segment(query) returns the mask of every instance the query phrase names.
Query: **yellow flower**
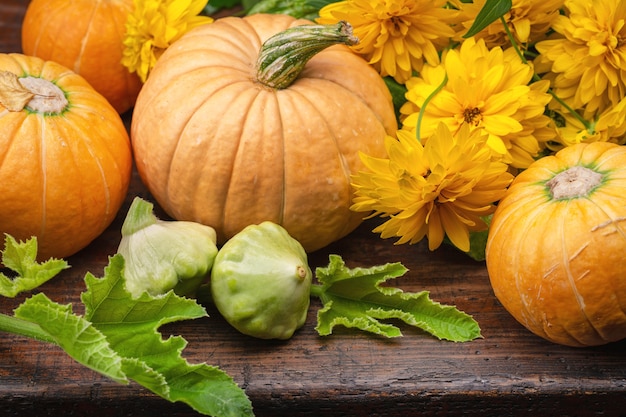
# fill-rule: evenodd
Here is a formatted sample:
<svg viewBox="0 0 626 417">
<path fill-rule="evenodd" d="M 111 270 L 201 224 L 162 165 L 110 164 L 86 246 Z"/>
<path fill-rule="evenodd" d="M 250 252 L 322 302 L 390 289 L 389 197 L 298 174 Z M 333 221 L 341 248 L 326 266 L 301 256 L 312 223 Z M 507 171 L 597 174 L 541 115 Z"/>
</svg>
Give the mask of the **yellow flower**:
<svg viewBox="0 0 626 417">
<path fill-rule="evenodd" d="M 209 0 L 134 0 L 134 11 L 129 15 L 126 25 L 126 33 L 123 41 L 124 47 L 122 62 L 131 72 L 136 72 L 141 79 L 145 82 L 151 70 L 162 53 L 175 41 L 192 28 L 213 21 L 211 17 L 199 16 Z"/>
<path fill-rule="evenodd" d="M 455 21 L 458 11 L 446 7 L 447 0 L 345 0 L 326 5 L 319 12 L 320 17 L 317 22 L 323 24 L 331 24 L 341 20 L 349 22 L 353 27 L 355 36 L 361 41 L 353 47 L 354 51 L 367 59 L 382 76 L 392 76 L 398 83 L 403 83 L 411 76 L 413 71 L 419 71 L 425 61 L 433 65 L 439 64 L 439 52 L 449 45 L 450 38 L 455 34 L 451 26 Z"/>
<path fill-rule="evenodd" d="M 557 151 L 563 147 L 569 146 L 583 142 L 592 142 L 599 141 L 612 142 L 622 145 L 626 144 L 626 97 L 616 105 L 605 110 L 586 128 L 580 120 L 568 112 L 560 114 L 563 126 L 557 129 L 558 135 L 549 146 L 552 151 Z"/>
<path fill-rule="evenodd" d="M 542 41 L 537 43 L 536 48 L 540 54 L 537 62 L 549 66 L 552 73 L 554 92 L 573 109 L 584 109 L 583 114 L 584 119 L 592 120 L 596 115 L 608 108 L 616 105 L 623 98 L 626 87 L 626 25 L 626 2 L 619 0 L 565 0 L 566 15 L 558 16 L 552 27 L 560 36 L 556 39 Z"/>
<path fill-rule="evenodd" d="M 427 236 L 430 251 L 438 248 L 446 235 L 455 246 L 466 252 L 470 249 L 469 232 L 483 230 L 487 227 L 481 217 L 492 213 L 495 208 L 493 204 L 501 198 L 513 177 L 507 170 L 507 165 L 493 160 L 491 153 L 485 145 L 488 137 L 482 130 L 470 130 L 466 124 L 454 135 L 445 124 L 441 123 L 424 146 L 407 131 L 397 131 L 397 138 L 387 137 L 385 142 L 389 160 L 364 155 L 360 156 L 369 171 L 361 171 L 352 177 L 355 195 L 351 209 L 355 211 L 373 212 L 372 216 L 390 217 L 384 223 L 374 229 L 374 233 L 380 233 L 382 238 L 400 237 L 396 244 L 417 242 Z"/>
<path fill-rule="evenodd" d="M 512 0 L 512 7 L 503 17 L 517 44 L 526 49 L 527 45 L 536 42 L 545 38 L 554 19 L 558 16 L 565 0 Z M 478 39 L 484 39 L 489 49 L 497 46 L 506 47 L 512 45 L 500 18 L 497 20 L 474 36 Z M 478 13 L 485 6 L 486 0 L 475 0 L 471 3 L 458 3 L 457 7 L 462 10 L 462 24 L 458 26 L 463 30 L 458 35 L 463 35 L 472 25 Z"/>
<path fill-rule="evenodd" d="M 415 132 L 420 119 L 419 137 L 429 137 L 442 121 L 454 132 L 467 124 L 473 129 L 480 129 L 488 133 L 488 146 L 507 163 L 517 168 L 526 168 L 544 146 L 543 142 L 552 138 L 554 131 L 549 127 L 550 119 L 544 115 L 545 107 L 552 97 L 547 92 L 549 81 L 541 81 L 528 85 L 533 76 L 532 66 L 523 63 L 511 47 L 505 51 L 498 47 L 489 50 L 483 41 L 470 38 L 462 43 L 459 49 L 444 52 L 441 65 L 435 66 L 425 65 L 418 77 L 413 77 L 406 82 L 407 92 L 407 101 L 400 109 L 403 119 L 403 129 Z"/>
</svg>

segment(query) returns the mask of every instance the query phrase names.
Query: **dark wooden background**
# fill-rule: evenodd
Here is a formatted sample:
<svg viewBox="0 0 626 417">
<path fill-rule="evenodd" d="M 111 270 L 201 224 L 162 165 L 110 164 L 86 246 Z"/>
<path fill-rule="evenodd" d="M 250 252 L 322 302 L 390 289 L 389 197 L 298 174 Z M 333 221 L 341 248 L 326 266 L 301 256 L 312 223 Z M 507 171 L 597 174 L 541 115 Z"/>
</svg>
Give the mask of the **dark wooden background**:
<svg viewBox="0 0 626 417">
<path fill-rule="evenodd" d="M 389 262 L 402 262 L 410 271 L 394 283 L 406 291 L 429 290 L 433 299 L 446 304 L 452 304 L 475 317 L 482 329 L 484 338 L 466 343 L 444 342 L 403 325 L 404 338 L 389 340 L 339 328 L 329 337 L 318 337 L 315 331 L 315 315 L 321 304 L 314 300 L 305 326 L 289 341 L 260 341 L 237 333 L 209 306 L 209 318 L 163 327 L 163 334 L 182 334 L 189 342 L 184 354 L 190 362 L 206 362 L 220 367 L 245 389 L 252 401 L 257 416 L 401 416 L 442 416 L 465 415 L 498 416 L 626 416 L 626 341 L 595 348 L 570 348 L 549 343 L 528 332 L 503 309 L 492 293 L 484 263 L 476 262 L 448 247 L 430 253 L 425 245 L 397 246 L 370 233 L 377 220 L 367 222 L 350 236 L 310 256 L 311 267 L 326 266 L 329 253 L 342 255 L 349 267 L 366 266 Z M 128 386 L 119 385 L 77 364 L 57 347 L 11 335 L 0 334 L 0 413 L 3 417 L 30 415 L 121 416 L 168 415 L 173 417 L 198 415 L 184 404 L 170 404 L 133 383 Z M 53 300 L 63 303 L 78 303 L 80 294 L 84 289 L 83 278 L 87 270 L 99 276 L 117 247 L 122 219 L 131 199 L 136 195 L 151 198 L 138 179 L 134 177 L 127 201 L 114 224 L 85 250 L 67 260 L 73 266 L 42 288 Z M 3 0 L 0 4 L 0 52 L 20 52 L 20 25 L 28 0 Z M 24 298 L 0 299 L 0 312 L 10 313 Z"/>
</svg>

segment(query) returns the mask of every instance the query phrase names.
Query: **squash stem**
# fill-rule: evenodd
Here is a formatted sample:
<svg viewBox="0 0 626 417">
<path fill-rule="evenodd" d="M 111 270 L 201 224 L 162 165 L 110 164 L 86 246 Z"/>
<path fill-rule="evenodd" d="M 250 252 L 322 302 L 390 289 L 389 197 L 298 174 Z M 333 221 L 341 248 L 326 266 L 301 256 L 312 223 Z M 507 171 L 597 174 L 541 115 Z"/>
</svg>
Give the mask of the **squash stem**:
<svg viewBox="0 0 626 417">
<path fill-rule="evenodd" d="M 337 44 L 355 45 L 360 41 L 353 34 L 351 25 L 344 20 L 334 25 L 303 25 L 290 28 L 271 37 L 262 45 L 257 62 L 257 81 L 269 87 L 282 90 L 292 84 L 304 68 L 307 62 L 315 55 L 328 47 Z"/>
<path fill-rule="evenodd" d="M 15 317 L 0 313 L 0 331 L 19 335 L 41 341 L 50 343 L 57 344 L 56 340 L 46 332 L 38 325 Z"/>
<path fill-rule="evenodd" d="M 314 284 L 312 284 L 310 290 L 310 294 L 312 297 L 316 297 L 321 299 L 325 294 L 325 291 L 322 285 Z"/>
<path fill-rule="evenodd" d="M 158 219 L 153 213 L 153 204 L 136 196 L 132 202 L 121 229 L 122 236 L 128 236 L 153 224 L 157 223 Z"/>
</svg>

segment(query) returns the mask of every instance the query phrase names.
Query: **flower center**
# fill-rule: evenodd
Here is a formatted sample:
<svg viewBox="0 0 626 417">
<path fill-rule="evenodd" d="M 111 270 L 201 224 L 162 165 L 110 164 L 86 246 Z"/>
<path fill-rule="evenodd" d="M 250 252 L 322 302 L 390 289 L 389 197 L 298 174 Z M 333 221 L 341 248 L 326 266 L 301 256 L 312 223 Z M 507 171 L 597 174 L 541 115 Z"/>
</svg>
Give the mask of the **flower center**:
<svg viewBox="0 0 626 417">
<path fill-rule="evenodd" d="M 393 37 L 403 37 L 407 35 L 409 25 L 402 17 L 398 16 L 391 16 L 388 20 L 387 29 L 389 33 Z"/>
<path fill-rule="evenodd" d="M 482 116 L 481 111 L 479 108 L 475 107 L 473 108 L 468 108 L 464 110 L 463 117 L 465 122 L 469 124 L 471 124 L 475 127 L 479 126 L 481 121 L 482 121 Z"/>
</svg>

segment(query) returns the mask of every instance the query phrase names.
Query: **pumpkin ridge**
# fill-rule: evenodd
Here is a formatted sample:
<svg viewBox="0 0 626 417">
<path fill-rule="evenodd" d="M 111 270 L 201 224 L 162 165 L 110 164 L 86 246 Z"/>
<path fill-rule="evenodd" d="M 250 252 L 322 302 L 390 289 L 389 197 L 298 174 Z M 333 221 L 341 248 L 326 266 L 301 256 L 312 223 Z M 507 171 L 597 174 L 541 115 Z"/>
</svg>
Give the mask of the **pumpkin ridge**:
<svg viewBox="0 0 626 417">
<path fill-rule="evenodd" d="M 625 221 L 626 217 L 622 216 L 615 217 L 610 213 L 601 205 L 597 203 L 594 199 L 587 199 L 588 202 L 594 206 L 605 215 L 608 220 L 600 223 L 593 227 L 592 232 L 612 224 L 622 238 L 626 239 L 626 232 L 619 225 L 619 223 Z M 597 191 L 610 196 L 600 188 Z"/>
<path fill-rule="evenodd" d="M 46 7 L 45 10 L 48 15 L 48 19 L 39 19 L 39 21 L 43 23 L 37 33 L 37 35 L 33 44 L 33 50 L 29 53 L 38 57 L 38 51 L 43 35 L 47 32 L 46 28 L 55 21 L 54 16 L 58 15 L 62 16 L 66 14 L 65 7 L 54 8 L 50 8 Z M 31 36 L 31 33 L 23 33 L 22 36 Z M 29 18 L 29 13 L 26 13 L 26 18 Z"/>
<path fill-rule="evenodd" d="M 3 137 L 11 139 L 0 151 L 0 170 L 2 169 L 6 156 L 7 158 L 8 153 L 7 151 L 12 147 L 14 142 L 18 138 L 17 132 L 21 131 L 22 127 L 26 121 L 25 113 L 13 113 L 6 109 L 0 113 L 0 125 L 2 125 L 3 133 Z M 15 125 L 15 127 L 12 131 L 8 132 L 4 130 L 6 126 L 3 122 L 2 118 L 12 114 L 16 115 L 16 120 L 12 121 L 11 125 Z"/>
<path fill-rule="evenodd" d="M 298 84 L 297 81 L 288 88 L 291 95 L 298 95 L 299 99 L 304 102 L 307 102 L 309 106 L 315 110 L 319 118 L 323 120 L 329 137 L 331 138 L 334 145 L 334 152 L 341 164 L 343 175 L 349 188 L 351 183 L 351 171 L 340 148 L 337 137 L 329 123 L 329 119 L 325 116 L 324 112 L 320 110 L 319 106 L 321 104 L 309 99 L 307 94 L 300 91 L 300 87 L 313 90 L 324 94 L 325 89 L 320 89 L 310 85 L 302 86 L 302 83 Z M 350 228 L 350 222 L 345 222 L 340 234 L 342 235 L 348 232 Z M 347 206 L 350 206 L 353 195 L 353 192 L 350 188 L 348 191 L 348 197 Z M 346 90 L 346 93 L 352 97 L 356 96 L 342 86 L 342 90 Z M 295 104 L 291 104 L 293 108 Z M 318 82 L 320 79 L 316 79 Z M 334 91 L 329 89 L 328 91 Z"/>
<path fill-rule="evenodd" d="M 95 153 L 91 151 L 94 149 L 93 145 L 96 141 L 91 138 L 93 137 L 89 132 L 91 126 L 89 117 L 84 117 L 89 114 L 96 118 L 101 117 L 101 113 L 93 111 L 93 106 L 84 106 L 78 105 L 74 107 L 75 111 L 67 117 L 79 119 L 84 123 L 80 123 L 81 129 L 80 127 L 81 136 L 83 139 L 83 143 L 89 148 L 91 156 L 95 156 Z M 123 167 L 119 162 L 117 148 L 117 144 L 107 140 L 100 141 L 104 146 L 98 147 L 101 149 L 105 149 L 108 157 L 114 162 L 117 169 L 116 172 L 121 172 Z M 113 127 L 109 124 L 112 130 L 118 130 Z M 100 133 L 98 137 L 103 136 Z M 110 190 L 107 186 L 107 192 Z M 77 126 L 73 127 L 78 130 Z M 99 165 L 101 169 L 101 164 L 99 164 Z"/>
<path fill-rule="evenodd" d="M 70 98 L 69 90 L 73 90 L 73 94 L 81 93 L 84 91 L 90 91 L 91 87 L 90 85 L 80 90 L 77 89 L 76 84 L 76 78 L 79 77 L 83 78 L 68 68 L 52 61 L 44 61 L 44 62 L 38 74 L 29 73 L 24 76 L 29 76 L 43 78 L 49 81 L 61 89 L 68 101 L 68 105 L 66 106 L 66 110 L 70 108 L 72 104 L 72 100 Z M 60 65 L 64 68 L 64 72 L 59 72 Z M 54 76 L 48 76 L 48 72 L 50 75 L 55 74 Z M 65 86 L 66 82 L 70 87 Z M 88 83 L 85 79 L 84 83 Z M 93 91 L 89 94 L 93 95 Z"/>
<path fill-rule="evenodd" d="M 249 47 L 244 47 L 242 42 L 234 40 L 232 37 L 224 36 L 220 31 L 212 31 L 209 34 L 205 33 L 207 28 L 198 27 L 193 29 L 177 42 L 181 50 L 172 51 L 170 55 L 186 55 L 195 51 L 201 51 L 209 53 L 218 53 L 228 55 L 235 59 L 242 61 L 241 56 L 245 56 L 251 59 L 252 64 L 254 62 L 253 57 L 248 57 Z M 230 49 L 213 49 L 213 45 L 206 45 L 203 41 L 210 35 L 212 41 L 218 41 L 228 45 Z M 214 25 L 218 22 L 215 22 L 209 25 Z M 260 42 L 258 46 L 260 49 Z"/>
<path fill-rule="evenodd" d="M 378 114 L 374 109 L 370 107 L 366 101 L 360 96 L 356 94 L 345 85 L 335 80 L 326 78 L 322 78 L 306 77 L 314 80 L 318 83 L 323 82 L 327 82 L 333 85 L 327 90 L 330 91 L 334 91 L 334 89 L 339 88 L 347 93 L 363 104 L 363 108 L 368 111 L 378 120 L 383 123 L 382 115 Z M 315 90 L 322 92 L 326 89 L 322 89 L 316 86 L 314 86 Z"/>
<path fill-rule="evenodd" d="M 39 119 L 36 124 L 40 133 L 39 150 L 39 158 L 41 170 L 42 181 L 41 200 L 42 214 L 40 234 L 42 238 L 46 236 L 46 221 L 47 205 L 46 196 L 48 188 L 47 183 L 47 168 L 45 156 L 46 154 L 46 136 L 48 133 L 48 126 L 43 115 L 39 114 L 33 116 Z"/>
<path fill-rule="evenodd" d="M 205 85 L 211 85 L 205 90 L 199 88 L 195 88 L 191 92 L 194 98 L 199 97 L 199 94 L 205 91 L 208 93 L 197 100 L 197 107 L 192 109 L 196 111 L 201 108 L 208 99 L 224 89 L 242 83 L 247 84 L 251 81 L 235 76 L 231 76 L 229 82 L 216 88 L 213 83 L 206 82 Z M 157 80 L 160 84 L 164 84 L 158 88 L 157 94 L 152 94 L 146 98 L 145 93 L 142 93 L 141 99 L 144 107 L 148 109 L 155 105 L 155 101 L 159 101 L 162 95 L 168 95 L 169 91 L 181 89 L 170 80 L 177 78 L 178 74 L 168 75 L 165 83 L 158 79 L 156 74 L 153 69 L 151 76 L 153 80 Z M 208 81 L 219 80 L 224 80 L 224 74 L 217 73 L 214 77 L 209 78 Z M 192 70 L 191 73 L 196 72 L 203 74 L 207 71 L 206 68 L 199 67 Z M 229 71 L 238 71 L 229 66 L 219 67 Z M 133 122 L 142 118 L 133 116 Z M 146 82 L 151 84 L 150 79 Z"/>
<path fill-rule="evenodd" d="M 104 170 L 99 152 L 95 152 L 95 147 L 92 140 L 86 140 L 90 138 L 89 131 L 90 124 L 86 123 L 74 124 L 72 131 L 70 131 L 67 127 L 57 126 L 64 131 L 65 135 L 64 137 L 75 137 L 75 133 L 78 133 L 83 139 L 80 144 L 90 155 L 90 160 L 96 161 L 96 166 L 98 170 L 101 181 L 103 194 L 105 198 L 105 207 L 104 216 L 101 216 L 100 221 L 102 227 L 106 226 L 108 216 L 112 213 L 111 208 L 111 194 L 110 190 L 111 186 L 109 183 Z M 111 160 L 115 162 L 116 170 L 121 172 L 121 168 L 118 163 L 116 156 L 108 146 L 100 148 L 106 150 Z M 69 150 L 74 156 L 73 160 L 83 158 L 79 155 L 74 155 L 73 148 Z M 84 218 L 83 211 L 81 211 L 81 218 Z M 109 143 L 106 140 L 102 143 Z M 77 164 L 77 171 L 80 170 Z"/>
<path fill-rule="evenodd" d="M 542 203 L 535 200 L 543 200 L 543 196 L 531 198 L 521 198 L 509 203 L 506 197 L 500 202 L 500 213 L 496 222 L 492 222 L 490 232 L 492 236 L 488 242 L 487 253 L 497 249 L 500 258 L 507 253 L 507 249 L 503 247 L 507 244 L 507 240 L 502 237 L 503 229 L 509 222 L 508 218 L 514 214 L 517 210 L 526 210 L 525 212 L 532 213 L 535 215 L 525 217 L 525 221 L 519 235 L 523 237 L 529 236 L 528 230 L 530 229 L 532 221 L 540 215 L 540 210 L 527 210 L 527 207 L 536 207 Z M 524 246 L 524 241 L 520 240 L 517 245 L 511 261 L 511 269 L 516 272 L 514 278 L 515 286 L 518 290 L 521 288 L 519 271 L 523 271 L 525 269 L 518 266 L 523 263 L 519 260 L 524 258 L 524 254 L 520 252 Z M 518 318 L 524 322 L 530 321 L 538 325 L 528 305 L 523 298 L 520 297 L 520 304 L 524 310 L 525 314 Z M 498 243 L 497 248 L 493 246 L 495 241 Z M 502 213 L 503 208 L 507 213 Z M 499 259 L 496 262 L 504 262 Z M 493 260 L 490 256 L 489 261 Z"/>
<path fill-rule="evenodd" d="M 624 158 L 623 154 L 619 152 L 618 153 L 619 149 L 610 149 L 602 154 L 602 158 L 593 165 L 584 165 L 590 168 L 600 171 L 603 175 L 608 176 L 609 172 L 611 175 L 611 179 L 622 179 L 626 178 L 626 172 L 622 171 L 623 170 L 616 171 L 613 169 L 609 169 L 607 170 L 602 168 L 605 164 L 609 164 L 609 166 L 618 166 L 622 163 L 616 164 L 612 162 L 614 158 Z M 619 172 L 625 175 L 621 177 L 615 177 L 614 174 Z"/>
<path fill-rule="evenodd" d="M 584 298 L 578 289 L 576 282 L 571 270 L 571 262 L 589 245 L 587 244 L 579 248 L 572 254 L 568 253 L 567 248 L 568 248 L 566 234 L 567 228 L 565 224 L 570 217 L 567 215 L 560 215 L 558 224 L 561 238 L 562 260 L 563 265 L 566 272 L 567 279 L 574 298 L 575 299 L 582 316 L 589 326 L 589 329 L 593 331 L 597 337 L 604 339 L 587 313 L 586 308 L 586 304 Z M 558 330 L 563 331 L 573 340 L 577 343 L 583 344 L 583 340 L 573 334 L 567 327 L 561 326 Z M 563 211 L 571 211 L 567 209 L 574 204 L 570 201 L 557 201 L 556 204 L 563 204 Z M 553 337 L 549 332 L 545 331 L 545 324 L 544 329 L 545 333 Z"/>
<path fill-rule="evenodd" d="M 254 107 L 256 101 L 263 98 L 266 103 L 269 101 L 273 102 L 275 108 L 280 113 L 280 104 L 277 98 L 277 94 L 276 90 L 270 89 L 263 87 L 253 90 L 257 93 L 248 100 L 249 105 L 244 111 L 245 117 L 242 121 L 241 133 L 243 134 L 248 123 L 255 123 L 254 121 L 249 122 L 249 119 L 254 113 L 249 110 Z M 237 147 L 229 175 L 229 183 L 223 205 L 223 212 L 221 216 L 223 220 L 222 227 L 226 228 L 228 222 L 227 213 L 233 213 L 228 207 L 232 188 L 231 186 L 235 171 L 235 167 L 238 165 L 242 139 L 240 135 Z M 286 196 L 284 186 L 280 191 L 281 195 L 278 210 L 277 219 L 269 219 L 279 224 L 283 224 L 285 212 Z M 284 149 L 285 140 L 282 117 L 279 117 L 281 128 L 280 130 L 282 149 Z M 285 154 L 283 151 L 282 158 L 282 179 L 284 184 L 286 171 L 285 168 Z M 253 80 L 253 84 L 258 85 Z M 266 135 L 261 134 L 261 138 Z"/>
<path fill-rule="evenodd" d="M 218 49 L 211 45 L 206 45 L 202 42 L 209 36 L 202 32 L 195 34 L 194 29 L 192 31 L 184 35 L 184 37 L 177 41 L 177 46 L 179 46 L 180 50 L 167 49 L 164 54 L 168 54 L 168 60 L 182 59 L 190 53 L 199 52 L 215 55 L 215 54 L 224 55 L 232 59 L 235 59 L 243 62 L 240 56 L 246 52 L 239 42 L 236 42 L 229 38 L 211 35 L 211 41 L 219 40 L 221 42 L 228 44 L 228 48 L 222 49 Z M 198 39 L 195 43 L 190 41 Z"/>
<path fill-rule="evenodd" d="M 203 29 L 209 30 L 211 36 L 235 46 L 241 55 L 251 59 L 252 66 L 256 59 L 256 54 L 253 56 L 249 56 L 249 51 L 256 51 L 260 50 L 262 43 L 259 33 L 255 29 L 248 21 L 243 19 L 228 16 L 223 18 L 218 19 L 211 24 L 211 28 L 207 27 Z M 198 36 L 203 37 L 207 35 L 197 29 L 189 32 L 189 37 Z M 241 34 L 245 35 L 247 43 L 241 42 Z M 225 30 L 222 26 L 228 27 L 229 35 L 224 34 Z M 185 38 L 188 38 L 186 33 Z"/>
<path fill-rule="evenodd" d="M 608 220 L 595 226 L 591 229 L 592 233 L 611 225 L 615 228 L 616 232 L 624 239 L 626 240 L 626 231 L 624 231 L 622 227 L 618 223 L 626 221 L 626 216 L 622 216 L 614 217 L 606 210 L 594 199 L 588 199 L 588 201 L 598 208 L 601 212 L 605 214 Z M 626 305 L 626 303 L 617 301 L 617 306 L 621 311 L 624 317 L 626 317 L 626 309 L 621 307 L 622 306 Z M 608 341 L 612 341 L 604 337 L 602 333 L 597 329 L 592 325 L 601 338 Z M 606 187 L 602 188 L 598 188 L 598 192 L 605 194 L 607 194 L 605 189 Z M 608 181 L 614 178 L 611 175 L 607 181 Z M 619 292 L 615 290 L 613 292 L 615 295 Z M 614 156 L 619 156 L 616 152 Z M 602 162 L 607 161 L 603 158 Z"/>
<path fill-rule="evenodd" d="M 250 91 L 249 81 L 236 79 L 231 83 L 208 90 L 210 94 L 202 97 L 192 111 L 186 111 L 190 116 L 181 126 L 180 133 L 171 153 L 166 170 L 168 172 L 164 186 L 166 200 L 174 201 L 177 195 L 170 190 L 177 190 L 181 181 L 180 176 L 173 175 L 173 166 L 177 164 L 181 153 L 185 155 L 186 151 L 180 151 L 187 148 L 186 133 L 191 129 L 191 125 L 195 123 L 206 113 L 211 111 L 210 106 L 214 105 L 212 99 L 222 94 L 226 94 L 229 89 L 237 87 L 239 91 L 236 100 L 232 100 L 219 110 L 221 114 L 241 113 L 247 117 L 247 108 L 239 107 L 242 103 L 251 105 L 251 101 L 243 94 Z M 232 163 L 228 175 L 224 174 L 224 178 L 228 178 L 224 193 L 220 196 L 222 200 L 219 206 L 223 208 L 227 203 L 230 187 L 234 173 L 234 167 L 238 150 L 234 150 Z M 201 138 L 203 142 L 214 142 L 216 136 L 222 136 L 219 132 L 221 124 L 208 127 L 216 132 L 209 136 L 205 135 Z M 195 195 L 202 182 L 194 181 L 186 185 L 189 189 L 186 194 Z M 211 161 L 211 152 L 214 148 L 209 144 L 203 147 L 205 161 Z M 218 218 L 222 228 L 226 220 L 223 212 Z M 237 148 L 239 148 L 241 139 L 240 134 L 236 137 L 238 141 Z M 198 216 L 194 207 L 194 218 Z M 212 167 L 207 163 L 207 169 Z"/>
<path fill-rule="evenodd" d="M 220 69 L 230 71 L 235 71 L 253 80 L 253 70 L 249 61 L 240 59 L 233 49 L 225 51 L 200 45 L 194 49 L 190 48 L 179 54 L 171 53 L 168 57 L 168 62 L 162 65 L 168 65 L 169 78 L 172 78 L 175 71 L 179 72 L 182 76 L 187 76 L 191 71 L 202 70 L 211 70 Z M 193 62 L 187 62 L 187 55 L 194 52 L 210 54 L 210 57 L 200 60 L 198 59 Z M 176 61 L 183 62 L 188 65 L 195 64 L 195 68 L 176 65 Z M 224 65 L 223 62 L 228 62 L 228 65 Z M 159 66 L 158 62 L 155 67 Z"/>
<path fill-rule="evenodd" d="M 52 56 L 56 55 L 56 52 L 60 45 L 55 45 L 55 47 L 46 52 L 42 55 L 35 55 L 40 57 L 43 59 L 48 60 Z M 70 8 L 69 6 L 65 8 L 61 8 L 57 9 L 59 16 L 63 17 L 72 15 L 71 10 L 67 10 Z M 51 18 L 55 15 L 51 15 L 46 19 L 42 20 L 47 21 L 51 24 L 56 20 Z M 50 13 L 54 11 L 54 8 L 50 9 L 51 8 L 46 8 L 46 13 Z M 43 35 L 43 29 L 39 32 Z M 74 26 L 70 21 L 69 25 Z M 69 1 L 66 5 L 70 5 Z"/>
<path fill-rule="evenodd" d="M 395 114 L 387 120 L 384 113 L 384 108 L 374 105 L 385 99 L 392 100 L 389 91 L 385 89 L 386 97 L 379 100 L 372 94 L 371 96 L 359 89 L 354 89 L 354 84 L 361 85 L 371 85 L 373 78 L 380 78 L 379 74 L 374 71 L 356 72 L 350 72 L 344 75 L 350 78 L 346 81 L 346 78 L 340 80 L 328 77 L 328 73 L 344 73 L 343 68 L 352 64 L 350 60 L 359 60 L 363 59 L 357 56 L 345 45 L 335 45 L 326 49 L 311 59 L 310 65 L 306 66 L 302 72 L 301 77 L 319 82 L 324 81 L 332 84 L 328 91 L 332 91 L 332 86 L 340 87 L 359 100 L 370 111 L 374 114 L 384 127 L 388 135 L 394 136 L 397 128 L 397 122 Z M 321 72 L 323 77 L 316 76 L 316 72 Z"/>
<path fill-rule="evenodd" d="M 287 198 L 286 193 L 287 192 L 286 187 L 283 186 L 281 192 L 281 202 L 280 209 L 278 213 L 278 224 L 284 224 L 286 205 Z M 283 149 L 285 149 L 285 145 L 286 139 L 285 134 L 285 130 L 282 116 L 277 119 L 280 121 L 280 141 Z M 274 108 L 277 109 L 278 114 L 281 114 L 280 103 L 278 99 L 278 92 L 275 92 L 271 95 L 273 100 Z M 287 164 L 286 155 L 283 151 L 282 160 L 283 171 L 282 175 L 283 177 L 282 184 L 286 184 L 286 168 Z"/>
<path fill-rule="evenodd" d="M 519 210 L 526 210 L 534 215 L 525 217 L 525 222 L 521 232 L 521 236 L 531 236 L 527 231 L 531 229 L 533 221 L 537 218 L 541 218 L 542 210 L 538 209 L 534 211 L 528 210 L 527 207 L 532 206 L 532 202 L 530 200 L 527 202 L 523 202 L 521 207 L 516 207 L 510 211 L 512 212 Z M 521 279 L 519 271 L 524 271 L 523 264 L 524 253 L 521 253 L 521 249 L 525 246 L 521 243 L 525 243 L 526 238 L 517 245 L 515 256 L 515 260 L 512 264 L 512 267 L 515 271 L 515 285 L 519 293 L 522 286 Z M 535 326 L 539 325 L 527 301 L 522 297 L 520 297 L 521 305 L 525 312 L 524 317 L 528 321 L 533 322 Z M 541 293 L 541 285 L 538 292 Z M 507 219 L 500 219 L 505 221 Z"/>
<path fill-rule="evenodd" d="M 54 126 L 55 136 L 60 136 L 66 138 L 74 137 L 74 134 L 78 132 L 81 137 L 87 137 L 88 132 L 85 132 L 81 129 L 69 130 L 60 123 L 56 123 L 56 119 L 48 119 L 46 126 L 48 128 Z M 72 156 L 71 160 L 73 164 L 74 171 L 79 173 L 80 169 L 76 162 L 78 156 L 74 153 L 72 145 L 68 144 L 68 151 Z M 44 173 L 44 190 L 42 194 L 44 199 L 44 209 L 43 213 L 46 213 L 45 207 L 47 199 L 47 179 L 45 179 L 45 173 L 47 169 Z M 84 212 L 82 210 L 77 213 L 73 213 L 81 220 L 77 222 L 80 225 L 86 224 Z M 44 148 L 42 155 L 42 160 L 46 160 L 48 158 Z M 110 200 L 108 190 L 106 190 L 107 198 L 107 202 Z M 46 143 L 48 139 L 47 139 L 42 135 L 43 142 Z M 106 212 L 109 213 L 109 205 L 107 204 Z M 89 152 L 91 158 L 93 158 L 93 152 Z M 46 129 L 46 132 L 48 132 L 53 129 Z M 101 166 L 99 166 L 100 171 L 102 172 Z M 82 190 L 82 187 L 78 187 L 79 190 Z M 82 196 L 80 198 L 82 202 Z"/>
<path fill-rule="evenodd" d="M 131 130 L 135 130 L 143 126 L 142 122 L 145 116 L 139 112 L 145 113 L 147 110 L 151 110 L 158 104 L 162 94 L 169 94 L 169 90 L 178 90 L 177 86 L 172 83 L 166 83 L 163 87 L 158 89 L 158 94 L 153 94 L 147 98 L 144 93 L 140 97 L 142 107 L 135 109 L 137 110 L 133 116 Z M 247 80 L 242 80 L 235 77 L 231 80 L 233 81 L 216 88 L 212 86 L 206 89 L 206 93 L 201 98 L 197 100 L 194 107 L 189 107 L 190 110 L 185 112 L 190 116 L 185 120 L 180 123 L 180 127 L 181 131 L 186 130 L 188 125 L 196 113 L 201 110 L 208 100 L 225 89 L 240 84 L 247 84 Z M 167 163 L 167 176 L 170 180 L 170 175 L 172 162 L 176 153 L 177 153 L 175 148 Z M 194 97 L 199 97 L 201 93 L 205 90 L 201 89 L 196 89 L 192 92 Z M 224 79 L 218 73 L 213 79 Z M 153 80 L 157 78 L 154 72 L 151 76 Z M 167 183 L 164 188 L 166 190 L 171 187 Z M 193 71 L 201 71 L 203 68 L 198 68 Z M 162 122 L 167 119 L 167 113 L 165 118 L 162 117 Z M 178 147 L 180 143 L 180 139 L 175 146 Z M 168 76 L 168 81 L 171 79 Z M 169 195 L 168 191 L 165 192 Z"/>
<path fill-rule="evenodd" d="M 73 67 L 73 71 L 80 74 L 80 69 L 81 67 L 83 54 L 85 53 L 86 47 L 89 42 L 89 37 L 91 33 L 91 29 L 94 22 L 94 17 L 97 12 L 99 7 L 103 5 L 101 1 L 96 1 L 93 8 L 92 8 L 89 16 L 87 25 L 85 27 L 85 33 L 80 37 L 81 41 L 80 44 L 79 53 L 76 55 Z"/>
</svg>

